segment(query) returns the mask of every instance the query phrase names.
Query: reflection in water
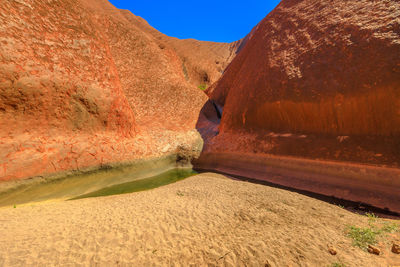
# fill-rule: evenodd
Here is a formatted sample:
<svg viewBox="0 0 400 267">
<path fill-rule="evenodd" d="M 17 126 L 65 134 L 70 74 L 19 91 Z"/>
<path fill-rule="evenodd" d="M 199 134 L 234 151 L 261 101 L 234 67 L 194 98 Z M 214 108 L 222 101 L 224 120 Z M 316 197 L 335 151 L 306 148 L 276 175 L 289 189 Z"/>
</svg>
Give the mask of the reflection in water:
<svg viewBox="0 0 400 267">
<path fill-rule="evenodd" d="M 148 178 L 137 180 L 130 182 L 115 185 L 108 187 L 86 194 L 73 198 L 71 200 L 77 199 L 95 197 L 112 195 L 129 193 L 147 190 L 155 188 L 172 183 L 179 181 L 193 175 L 197 174 L 196 172 L 190 169 L 174 169 L 158 175 Z"/>
<path fill-rule="evenodd" d="M 139 170 L 111 168 L 107 170 L 100 170 L 77 175 L 72 175 L 61 179 L 21 186 L 6 192 L 0 193 L 0 206 L 13 206 L 28 203 L 52 200 L 64 200 L 127 193 L 140 191 L 154 188 L 181 180 L 197 173 L 188 168 L 179 168 L 171 169 L 160 174 L 153 168 Z"/>
</svg>

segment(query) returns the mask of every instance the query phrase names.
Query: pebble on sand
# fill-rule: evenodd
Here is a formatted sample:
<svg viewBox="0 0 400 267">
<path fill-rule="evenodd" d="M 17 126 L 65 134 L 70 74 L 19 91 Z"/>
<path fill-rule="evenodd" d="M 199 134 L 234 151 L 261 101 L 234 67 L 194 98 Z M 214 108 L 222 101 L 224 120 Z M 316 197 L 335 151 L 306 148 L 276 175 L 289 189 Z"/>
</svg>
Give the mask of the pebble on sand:
<svg viewBox="0 0 400 267">
<path fill-rule="evenodd" d="M 392 248 L 392 250 L 391 251 L 396 254 L 400 254 L 400 244 L 396 243 L 393 243 Z"/>
<path fill-rule="evenodd" d="M 379 255 L 380 255 L 380 249 L 371 245 L 368 245 L 368 252 L 372 254 Z"/>
<path fill-rule="evenodd" d="M 332 246 L 328 246 L 328 252 L 332 255 L 336 255 L 337 254 L 337 250 Z"/>
</svg>

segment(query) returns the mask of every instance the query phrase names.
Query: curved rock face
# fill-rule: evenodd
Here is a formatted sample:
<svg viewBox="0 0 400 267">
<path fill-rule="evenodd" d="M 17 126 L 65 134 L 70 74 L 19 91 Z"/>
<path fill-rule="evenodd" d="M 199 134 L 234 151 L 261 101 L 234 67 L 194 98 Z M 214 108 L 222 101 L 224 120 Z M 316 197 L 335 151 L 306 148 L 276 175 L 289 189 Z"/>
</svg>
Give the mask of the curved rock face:
<svg viewBox="0 0 400 267">
<path fill-rule="evenodd" d="M 398 199 L 400 188 L 400 81 L 400 1 L 375 1 L 283 0 L 252 32 L 239 53 L 227 68 L 222 78 L 207 91 L 211 99 L 203 108 L 197 126 L 205 141 L 205 147 L 200 157 L 194 164 L 196 169 L 209 170 L 266 181 L 284 186 L 368 204 L 400 213 L 400 203 Z M 353 163 L 367 163 L 381 166 L 369 166 Z M 222 110 L 222 118 L 218 118 Z"/>
<path fill-rule="evenodd" d="M 295 154 L 296 146 L 302 151 L 299 156 L 309 156 L 366 162 L 382 162 L 398 165 L 400 157 L 397 152 L 400 147 L 397 141 L 400 133 L 400 1 L 350 1 L 284 0 L 254 29 L 245 46 L 229 66 L 211 94 L 211 100 L 224 107 L 220 129 L 221 139 L 228 134 L 247 134 L 256 135 L 267 143 L 264 147 L 256 144 L 249 149 L 261 152 L 276 152 L 280 154 Z M 310 142 L 316 146 L 325 146 L 327 151 L 315 154 L 307 152 Z M 355 149 L 353 156 L 343 156 L 345 148 L 340 148 L 347 142 L 354 142 L 347 149 Z M 289 142 L 280 140 L 275 133 L 286 134 L 283 138 L 291 136 L 295 139 Z M 376 154 L 379 159 L 369 159 Z M 311 137 L 311 141 L 304 137 Z"/>
<path fill-rule="evenodd" d="M 69 170 L 78 170 L 89 167 L 172 153 L 198 143 L 199 138 L 194 129 L 199 111 L 208 98 L 198 88 L 197 76 L 206 75 L 210 83 L 218 79 L 220 74 L 216 60 L 226 65 L 231 58 L 232 45 L 179 40 L 163 36 L 130 12 L 118 10 L 105 0 L 10 0 L 0 4 L 0 180 L 11 180 Z M 201 61 L 203 65 L 196 63 L 208 51 L 213 51 L 212 55 Z M 188 68 L 186 75 L 183 63 L 186 57 Z M 161 40 L 171 40 L 171 44 L 162 45 Z M 181 53 L 179 47 L 185 47 Z"/>
<path fill-rule="evenodd" d="M 131 136 L 135 134 L 135 122 L 133 113 L 124 94 L 113 58 L 109 47 L 101 33 L 96 29 L 101 26 L 80 7 L 62 0 L 53 7 L 44 1 L 8 1 L 1 6 L 1 26 L 0 30 L 1 42 L 0 96 L 1 124 L 2 133 L 18 134 L 33 130 L 47 131 L 49 128 L 63 131 L 86 130 L 98 130 L 105 129 L 113 131 L 124 136 Z"/>
<path fill-rule="evenodd" d="M 251 39 L 226 72 L 212 98 L 225 105 L 225 112 L 222 122 L 222 130 L 242 128 L 251 129 L 268 129 L 278 131 L 290 131 L 337 134 L 371 134 L 388 135 L 400 133 L 399 99 L 400 75 L 400 3 L 396 1 L 320 1 L 313 0 L 294 1 L 287 0 L 283 2 L 257 26 Z"/>
</svg>

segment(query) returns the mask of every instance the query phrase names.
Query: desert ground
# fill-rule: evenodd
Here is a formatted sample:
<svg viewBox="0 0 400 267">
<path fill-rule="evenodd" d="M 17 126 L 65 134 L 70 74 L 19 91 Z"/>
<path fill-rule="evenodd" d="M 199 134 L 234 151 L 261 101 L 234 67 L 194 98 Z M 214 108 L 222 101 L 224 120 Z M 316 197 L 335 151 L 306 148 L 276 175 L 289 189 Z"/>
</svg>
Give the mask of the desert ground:
<svg viewBox="0 0 400 267">
<path fill-rule="evenodd" d="M 349 212 L 341 207 L 308 197 L 300 194 L 258 184 L 234 180 L 215 173 L 203 173 L 173 184 L 151 190 L 128 194 L 68 201 L 44 202 L 0 209 L 0 266 L 149 266 L 396 266 L 400 265 L 400 255 L 390 252 L 392 243 L 400 240 L 400 232 L 382 235 L 377 246 L 381 251 L 380 256 L 371 254 L 353 245 L 346 232 L 349 226 L 361 227 L 368 224 L 369 217 Z M 400 224 L 399 220 L 385 220 L 389 223 Z M 337 255 L 330 255 L 329 247 L 336 251 Z M 384 219 L 375 219 L 383 224 Z"/>
<path fill-rule="evenodd" d="M 166 7 L 145 1 L 77 0 L 0 0 L 0 266 L 223 266 L 400 267 L 400 0 L 301 0 L 257 1 L 272 7 L 268 11 L 253 4 L 246 7 L 265 14 L 248 13 L 241 5 L 205 3 L 166 3 Z M 364 208 L 363 214 L 358 214 L 332 202 L 325 202 L 316 195 L 353 202 Z M 185 168 L 194 169 L 203 173 L 180 180 L 164 173 Z M 131 188 L 147 190 L 134 193 L 85 198 L 101 192 L 120 192 Z M 365 208 L 397 213 L 398 217 L 378 218 Z M 193 32 L 181 39 L 169 35 L 185 28 Z M 161 13 L 142 14 L 142 3 L 151 11 L 161 8 Z M 242 32 L 238 23 L 254 27 Z M 159 20 L 162 13 L 167 19 L 154 24 L 153 16 Z M 241 180 L 207 171 L 230 174 Z M 196 35 L 201 32 L 211 34 L 209 38 Z M 200 27 L 189 26 L 190 18 Z M 187 9 L 174 14 L 178 6 Z M 123 2 L 131 2 L 131 6 L 119 6 Z M 245 179 L 259 179 L 258 184 Z"/>
</svg>

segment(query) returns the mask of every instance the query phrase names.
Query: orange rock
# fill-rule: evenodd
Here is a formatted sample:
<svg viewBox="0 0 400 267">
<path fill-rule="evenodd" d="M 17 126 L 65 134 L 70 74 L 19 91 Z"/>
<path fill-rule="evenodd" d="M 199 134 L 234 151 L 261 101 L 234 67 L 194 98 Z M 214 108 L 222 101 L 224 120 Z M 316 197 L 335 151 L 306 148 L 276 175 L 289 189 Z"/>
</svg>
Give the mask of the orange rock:
<svg viewBox="0 0 400 267">
<path fill-rule="evenodd" d="M 211 99 L 203 108 L 197 126 L 205 141 L 205 147 L 195 168 L 222 171 L 230 174 L 262 180 L 293 188 L 368 204 L 400 212 L 399 192 L 400 188 L 399 178 L 400 156 L 399 152 L 400 126 L 399 106 L 400 100 L 400 35 L 396 16 L 400 11 L 400 4 L 395 1 L 356 1 L 282 0 L 278 6 L 253 29 L 242 49 L 227 68 L 222 78 L 207 91 Z M 338 163 L 332 173 L 318 174 L 316 164 L 327 170 L 330 163 Z M 377 172 L 371 168 L 371 175 L 364 174 L 365 164 L 385 166 Z M 344 171 L 350 163 L 363 163 L 355 166 L 356 171 Z M 359 178 L 349 179 L 353 174 L 359 175 Z M 222 119 L 217 115 L 222 109 Z M 295 162 L 304 162 L 304 170 L 302 165 Z M 270 165 L 276 161 L 275 167 Z"/>
<path fill-rule="evenodd" d="M 376 134 L 387 135 L 400 133 L 400 121 L 397 115 L 388 108 L 399 100 L 398 91 L 400 80 L 400 68 L 396 65 L 400 60 L 399 35 L 389 33 L 395 31 L 395 18 L 389 19 L 394 10 L 398 10 L 399 6 L 393 2 L 389 5 L 378 1 L 365 4 L 359 1 L 343 2 L 323 2 L 312 0 L 297 2 L 285 0 L 257 26 L 251 39 L 228 68 L 213 93 L 212 98 L 220 104 L 225 106 L 222 124 L 223 131 L 240 128 L 249 129 L 266 129 L 274 131 L 295 131 L 341 135 L 360 134 Z M 376 17 L 388 17 L 376 24 L 372 23 Z M 361 20 L 365 26 L 359 26 Z M 376 121 L 376 116 L 382 119 Z"/>
<path fill-rule="evenodd" d="M 60 171 L 78 169 L 146 157 L 162 156 L 161 149 L 170 143 L 172 148 L 164 153 L 171 153 L 181 144 L 190 146 L 197 138 L 193 131 L 201 108 L 207 99 L 206 95 L 196 87 L 201 83 L 210 84 L 219 79 L 222 71 L 236 53 L 237 43 L 229 44 L 183 40 L 167 37 L 149 26 L 144 20 L 127 11 L 117 9 L 105 0 L 80 0 L 76 1 L 62 0 L 55 3 L 44 0 L 34 0 L 25 5 L 23 1 L 6 1 L 0 5 L 0 166 L 8 166 L 1 168 L 0 180 L 25 178 L 38 175 L 44 175 Z M 149 136 L 145 141 L 138 141 L 139 136 Z M 89 149 L 92 156 L 86 156 Z M 23 147 L 23 151 L 14 148 Z"/>
<path fill-rule="evenodd" d="M 398 104 L 400 100 L 400 38 L 395 13 L 400 11 L 398 1 L 329 1 L 307 0 L 302 1 L 284 0 L 255 27 L 243 48 L 234 59 L 216 85 L 208 91 L 213 101 L 224 109 L 219 131 L 220 136 L 213 144 L 221 142 L 221 147 L 233 146 L 227 139 L 234 133 L 240 135 L 236 140 L 248 140 L 247 144 L 243 141 L 240 151 L 291 155 L 379 164 L 399 165 L 398 147 L 397 141 L 400 135 L 400 118 L 398 114 Z M 270 133 L 308 134 L 309 138 L 271 138 L 266 135 Z M 335 139 L 339 136 L 351 136 L 344 143 Z M 251 134 L 257 142 L 251 141 Z"/>
</svg>

